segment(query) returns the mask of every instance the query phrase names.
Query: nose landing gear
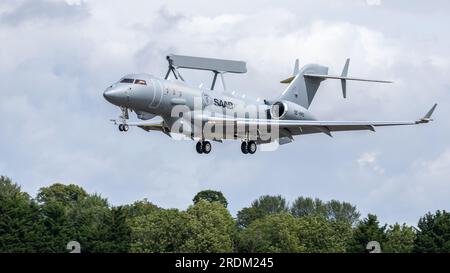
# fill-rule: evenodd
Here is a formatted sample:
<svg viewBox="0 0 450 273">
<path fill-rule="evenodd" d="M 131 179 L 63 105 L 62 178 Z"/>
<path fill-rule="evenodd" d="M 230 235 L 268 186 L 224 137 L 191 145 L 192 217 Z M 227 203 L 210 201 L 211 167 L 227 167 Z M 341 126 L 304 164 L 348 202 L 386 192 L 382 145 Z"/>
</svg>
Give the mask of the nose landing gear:
<svg viewBox="0 0 450 273">
<path fill-rule="evenodd" d="M 119 131 L 123 132 L 127 132 L 129 130 L 129 126 L 126 124 L 126 120 L 128 120 L 129 119 L 128 108 L 122 107 L 120 107 L 122 113 L 119 117 L 122 123 L 118 126 Z M 116 124 L 116 120 L 111 120 L 115 122 Z"/>
<path fill-rule="evenodd" d="M 129 126 L 126 124 L 121 124 L 118 126 L 119 130 L 119 131 L 123 132 L 127 132 L 129 130 Z"/>
<path fill-rule="evenodd" d="M 210 142 L 208 141 L 199 141 L 196 145 L 196 151 L 200 154 L 204 153 L 205 154 L 209 154 L 211 152 L 212 148 L 212 146 Z"/>
</svg>

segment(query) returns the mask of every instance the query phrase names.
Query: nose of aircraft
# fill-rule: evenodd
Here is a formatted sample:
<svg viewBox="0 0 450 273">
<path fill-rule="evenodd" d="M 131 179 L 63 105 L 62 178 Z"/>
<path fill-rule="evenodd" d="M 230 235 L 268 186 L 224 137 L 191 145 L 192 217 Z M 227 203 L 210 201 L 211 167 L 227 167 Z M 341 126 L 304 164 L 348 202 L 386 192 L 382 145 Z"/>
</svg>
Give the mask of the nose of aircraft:
<svg viewBox="0 0 450 273">
<path fill-rule="evenodd" d="M 114 88 L 110 87 L 105 90 L 103 94 L 104 98 L 109 102 L 116 105 L 120 106 L 126 103 L 127 99 L 126 89 L 122 88 Z"/>
</svg>

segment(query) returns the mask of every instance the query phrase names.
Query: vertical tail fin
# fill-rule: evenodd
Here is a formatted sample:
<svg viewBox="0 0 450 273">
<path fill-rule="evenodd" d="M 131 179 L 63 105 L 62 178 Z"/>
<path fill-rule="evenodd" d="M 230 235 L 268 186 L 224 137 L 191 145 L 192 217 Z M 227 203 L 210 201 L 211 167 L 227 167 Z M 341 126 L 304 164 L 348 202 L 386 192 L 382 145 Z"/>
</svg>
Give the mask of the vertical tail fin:
<svg viewBox="0 0 450 273">
<path fill-rule="evenodd" d="M 299 71 L 293 76 L 281 82 L 284 83 L 289 83 L 289 85 L 279 97 L 280 100 L 285 100 L 293 102 L 302 106 L 307 109 L 310 105 L 321 83 L 324 79 L 323 78 L 305 77 L 304 78 L 304 74 L 311 74 L 328 75 L 328 67 L 323 66 L 315 64 L 306 65 L 300 70 L 298 70 L 298 61 L 296 61 L 296 66 L 293 71 Z"/>
<path fill-rule="evenodd" d="M 296 76 L 299 72 L 299 59 L 296 59 L 295 62 L 293 74 L 293 76 Z"/>
</svg>

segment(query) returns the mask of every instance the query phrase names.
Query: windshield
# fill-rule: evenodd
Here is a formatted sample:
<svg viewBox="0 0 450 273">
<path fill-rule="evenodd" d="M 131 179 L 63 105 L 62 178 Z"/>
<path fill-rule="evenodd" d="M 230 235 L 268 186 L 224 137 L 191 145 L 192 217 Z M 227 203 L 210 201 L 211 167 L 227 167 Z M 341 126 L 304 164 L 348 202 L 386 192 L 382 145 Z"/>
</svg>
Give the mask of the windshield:
<svg viewBox="0 0 450 273">
<path fill-rule="evenodd" d="M 135 82 L 135 84 L 146 85 L 147 85 L 145 80 L 143 80 L 137 79 Z"/>
<path fill-rule="evenodd" d="M 121 80 L 120 79 L 120 83 L 133 83 L 134 81 L 134 79 L 125 78 Z"/>
</svg>

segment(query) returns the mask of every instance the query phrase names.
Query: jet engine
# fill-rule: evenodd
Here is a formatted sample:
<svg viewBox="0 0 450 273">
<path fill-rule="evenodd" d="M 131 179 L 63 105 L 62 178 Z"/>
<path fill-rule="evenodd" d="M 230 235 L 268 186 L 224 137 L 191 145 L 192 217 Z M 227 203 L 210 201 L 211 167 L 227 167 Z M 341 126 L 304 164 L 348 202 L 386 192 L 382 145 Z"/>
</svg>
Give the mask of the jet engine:
<svg viewBox="0 0 450 273">
<path fill-rule="evenodd" d="M 289 120 L 304 119 L 308 115 L 308 111 L 303 107 L 295 103 L 289 101 L 281 100 L 283 101 L 278 101 L 272 104 L 270 111 L 271 117 L 275 119 L 284 119 Z"/>
</svg>

